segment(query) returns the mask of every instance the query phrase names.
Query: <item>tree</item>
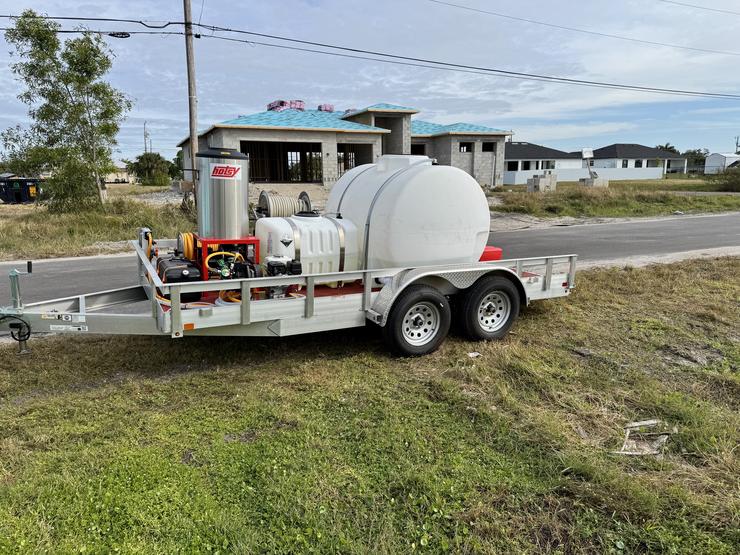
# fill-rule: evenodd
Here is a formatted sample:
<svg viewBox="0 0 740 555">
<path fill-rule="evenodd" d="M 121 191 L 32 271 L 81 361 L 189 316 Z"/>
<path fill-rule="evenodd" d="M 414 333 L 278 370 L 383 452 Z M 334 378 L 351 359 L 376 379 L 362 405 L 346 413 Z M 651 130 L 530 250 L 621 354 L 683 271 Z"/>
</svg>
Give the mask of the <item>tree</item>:
<svg viewBox="0 0 740 555">
<path fill-rule="evenodd" d="M 136 157 L 135 161 L 124 161 L 128 172 L 137 176 L 140 181 L 144 185 L 167 185 L 169 182 L 172 163 L 167 160 L 158 153 L 154 152 L 146 152 Z"/>
<path fill-rule="evenodd" d="M 173 159 L 170 164 L 170 169 L 169 174 L 172 179 L 182 179 L 184 174 L 183 169 L 183 150 L 178 150 L 177 154 Z"/>
<path fill-rule="evenodd" d="M 104 175 L 114 167 L 111 156 L 120 124 L 132 104 L 127 97 L 104 80 L 112 65 L 112 53 L 99 34 L 83 30 L 81 36 L 69 39 L 62 44 L 57 35 L 59 24 L 39 17 L 33 10 L 26 10 L 14 21 L 14 25 L 4 36 L 20 60 L 10 66 L 17 79 L 25 84 L 25 90 L 17 97 L 27 105 L 31 123 L 28 129 L 17 127 L 6 130 L 2 136 L 6 157 L 16 165 L 39 171 L 45 169 L 53 172 L 46 188 L 52 193 L 49 201 L 53 207 L 63 210 L 77 209 L 80 204 L 92 203 L 105 201 Z"/>
<path fill-rule="evenodd" d="M 656 145 L 656 148 L 663 151 L 668 152 L 670 152 L 676 154 L 680 154 L 680 153 L 676 147 L 674 146 L 669 142 L 668 142 L 663 145 Z"/>
<path fill-rule="evenodd" d="M 690 168 L 694 168 L 704 166 L 706 158 L 709 154 L 709 150 L 705 148 L 700 148 L 696 149 L 688 149 L 681 154 L 687 159 L 687 166 Z"/>
</svg>

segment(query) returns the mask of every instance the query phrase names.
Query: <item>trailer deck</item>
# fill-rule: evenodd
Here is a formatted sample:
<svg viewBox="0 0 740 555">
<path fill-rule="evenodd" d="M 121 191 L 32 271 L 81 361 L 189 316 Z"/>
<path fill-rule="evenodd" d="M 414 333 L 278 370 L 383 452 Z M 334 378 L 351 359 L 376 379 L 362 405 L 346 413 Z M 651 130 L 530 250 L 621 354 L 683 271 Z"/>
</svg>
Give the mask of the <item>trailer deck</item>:
<svg viewBox="0 0 740 555">
<path fill-rule="evenodd" d="M 377 269 L 319 274 L 203 281 L 186 283 L 163 283 L 139 241 L 131 241 L 137 255 L 139 285 L 32 303 L 24 306 L 20 292 L 20 271 L 11 271 L 12 306 L 0 309 L 0 325 L 8 326 L 21 321 L 35 332 L 54 332 L 80 334 L 168 335 L 174 338 L 204 335 L 239 336 L 281 336 L 362 326 L 369 321 L 384 326 L 393 303 L 409 284 L 429 284 L 448 296 L 469 287 L 482 276 L 493 272 L 511 277 L 519 289 L 523 306 L 532 301 L 568 295 L 575 285 L 576 255 L 567 255 L 428 267 Z M 242 300 L 234 302 L 181 302 L 184 294 L 196 292 L 210 300 L 226 291 L 239 292 Z M 262 298 L 253 294 L 275 286 L 290 287 L 294 294 L 285 298 Z M 144 312 L 131 313 L 130 306 L 146 301 Z M 157 241 L 160 249 L 175 248 L 174 241 Z M 110 311 L 118 307 L 128 310 Z"/>
</svg>

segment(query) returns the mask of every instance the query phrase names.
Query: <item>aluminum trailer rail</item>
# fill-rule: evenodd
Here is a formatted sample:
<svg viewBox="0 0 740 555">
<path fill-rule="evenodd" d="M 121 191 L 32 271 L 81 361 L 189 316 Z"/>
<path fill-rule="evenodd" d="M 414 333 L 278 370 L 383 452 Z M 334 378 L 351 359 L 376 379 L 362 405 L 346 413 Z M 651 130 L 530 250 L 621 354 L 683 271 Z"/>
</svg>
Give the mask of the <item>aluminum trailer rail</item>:
<svg viewBox="0 0 740 555">
<path fill-rule="evenodd" d="M 22 338 L 21 348 L 25 348 L 25 323 L 29 331 L 93 334 L 168 335 L 174 338 L 189 336 L 281 336 L 362 326 L 369 321 L 384 327 L 395 301 L 406 288 L 414 283 L 430 285 L 445 295 L 452 295 L 471 286 L 482 276 L 491 274 L 506 276 L 517 286 L 522 307 L 535 300 L 567 296 L 574 287 L 577 255 L 567 255 L 428 267 L 376 269 L 319 274 L 202 281 L 185 283 L 162 283 L 139 241 L 131 241 L 137 255 L 139 285 L 26 304 L 22 302 L 20 282 L 21 271 L 10 271 L 12 306 L 0 309 L 0 328 L 9 328 Z M 200 306 L 180 301 L 184 293 L 203 292 L 240 291 L 242 301 L 223 306 Z M 299 298 L 251 299 L 251 290 L 277 286 L 299 286 L 302 294 Z M 339 289 L 331 295 L 316 295 L 316 285 L 362 283 L 361 287 Z M 109 312 L 111 308 L 143 302 L 150 306 L 141 313 Z M 159 249 L 176 247 L 174 241 L 159 240 Z M 170 303 L 162 302 L 161 295 L 169 295 Z"/>
</svg>

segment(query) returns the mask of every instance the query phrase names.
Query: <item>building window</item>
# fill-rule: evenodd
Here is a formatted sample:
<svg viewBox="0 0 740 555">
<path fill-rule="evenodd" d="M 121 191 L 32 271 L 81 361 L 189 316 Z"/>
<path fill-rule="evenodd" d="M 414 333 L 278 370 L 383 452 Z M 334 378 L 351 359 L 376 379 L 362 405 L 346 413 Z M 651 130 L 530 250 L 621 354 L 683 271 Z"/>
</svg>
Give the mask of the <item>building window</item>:
<svg viewBox="0 0 740 555">
<path fill-rule="evenodd" d="M 542 161 L 542 169 L 549 170 L 555 169 L 555 161 L 553 160 L 544 160 L 546 161 Z"/>
<path fill-rule="evenodd" d="M 521 169 L 522 171 L 526 171 L 530 170 L 531 166 L 531 161 L 522 161 L 521 164 Z"/>
<path fill-rule="evenodd" d="M 482 145 L 482 151 L 485 152 L 495 152 L 495 142 L 483 142 Z"/>
<path fill-rule="evenodd" d="M 594 159 L 589 159 L 588 161 L 588 165 L 591 167 L 594 167 Z"/>
<path fill-rule="evenodd" d="M 517 161 L 507 161 L 506 164 L 507 171 L 518 171 L 519 162 Z"/>
<path fill-rule="evenodd" d="M 411 147 L 411 154 L 414 155 L 425 155 L 426 153 L 426 145 L 424 144 L 413 144 L 412 142 Z"/>
<path fill-rule="evenodd" d="M 629 164 L 629 163 L 627 159 L 623 159 L 622 162 L 622 168 L 628 168 Z"/>
<path fill-rule="evenodd" d="M 240 151 L 249 155 L 249 165 L 250 181 L 283 183 L 288 182 L 322 182 L 322 161 L 321 143 L 276 142 L 258 141 L 240 141 Z"/>
<path fill-rule="evenodd" d="M 473 152 L 473 142 L 460 142 L 459 145 L 459 152 L 463 153 L 464 152 Z"/>
<path fill-rule="evenodd" d="M 635 168 L 642 168 L 643 166 L 643 160 L 635 160 L 634 165 Z"/>
</svg>

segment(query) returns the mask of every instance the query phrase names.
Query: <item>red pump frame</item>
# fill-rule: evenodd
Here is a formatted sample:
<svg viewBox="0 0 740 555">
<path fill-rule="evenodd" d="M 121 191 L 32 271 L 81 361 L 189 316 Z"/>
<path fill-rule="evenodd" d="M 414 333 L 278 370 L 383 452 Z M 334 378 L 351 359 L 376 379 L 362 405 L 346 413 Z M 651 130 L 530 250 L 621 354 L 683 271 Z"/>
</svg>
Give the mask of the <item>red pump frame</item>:
<svg viewBox="0 0 740 555">
<path fill-rule="evenodd" d="M 260 250 L 259 239 L 253 236 L 237 239 L 211 238 L 201 238 L 196 234 L 194 234 L 197 246 L 199 262 L 201 267 L 201 276 L 204 281 L 209 279 L 209 272 L 205 262 L 210 249 L 214 245 L 252 245 L 254 248 L 255 264 L 259 264 L 260 260 Z"/>
</svg>

